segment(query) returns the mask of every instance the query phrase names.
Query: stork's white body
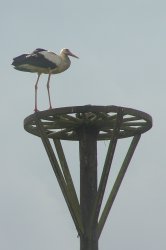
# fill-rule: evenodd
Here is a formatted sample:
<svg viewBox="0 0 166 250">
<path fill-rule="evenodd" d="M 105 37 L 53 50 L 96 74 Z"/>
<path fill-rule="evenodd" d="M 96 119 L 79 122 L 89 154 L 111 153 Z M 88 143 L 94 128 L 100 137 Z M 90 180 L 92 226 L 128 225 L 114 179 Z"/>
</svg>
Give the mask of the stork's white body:
<svg viewBox="0 0 166 250">
<path fill-rule="evenodd" d="M 31 54 L 26 56 L 27 61 L 32 58 L 38 56 L 39 58 L 40 61 L 41 59 L 39 56 L 43 56 L 42 60 L 45 60 L 45 67 L 44 65 L 42 66 L 31 64 L 27 62 L 26 64 L 26 62 L 15 68 L 17 69 L 21 68 L 22 71 L 24 69 L 30 72 L 42 73 L 47 74 L 55 74 L 60 73 L 66 70 L 70 67 L 71 62 L 68 56 L 62 53 L 60 53 L 60 55 L 55 54 L 54 52 L 46 51 L 42 51 L 37 54 Z M 53 64 L 53 66 L 51 67 L 49 67 L 48 62 Z"/>
</svg>

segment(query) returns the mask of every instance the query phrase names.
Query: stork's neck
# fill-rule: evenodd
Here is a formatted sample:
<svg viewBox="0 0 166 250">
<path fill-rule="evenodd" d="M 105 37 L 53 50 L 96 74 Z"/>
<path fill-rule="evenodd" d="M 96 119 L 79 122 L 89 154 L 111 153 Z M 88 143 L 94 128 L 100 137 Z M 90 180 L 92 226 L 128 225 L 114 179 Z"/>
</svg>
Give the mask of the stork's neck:
<svg viewBox="0 0 166 250">
<path fill-rule="evenodd" d="M 70 65 L 71 62 L 69 57 L 67 56 L 69 55 L 67 55 L 62 52 L 61 51 L 60 56 L 63 62 L 67 64 L 68 65 Z"/>
<path fill-rule="evenodd" d="M 57 68 L 54 68 L 56 69 L 52 71 L 54 73 L 54 71 L 55 71 L 55 74 L 56 73 L 60 73 L 66 70 L 70 67 L 71 62 L 68 56 L 68 55 L 65 54 L 61 52 L 59 56 L 60 60 L 61 58 L 61 63 L 59 64 Z"/>
</svg>

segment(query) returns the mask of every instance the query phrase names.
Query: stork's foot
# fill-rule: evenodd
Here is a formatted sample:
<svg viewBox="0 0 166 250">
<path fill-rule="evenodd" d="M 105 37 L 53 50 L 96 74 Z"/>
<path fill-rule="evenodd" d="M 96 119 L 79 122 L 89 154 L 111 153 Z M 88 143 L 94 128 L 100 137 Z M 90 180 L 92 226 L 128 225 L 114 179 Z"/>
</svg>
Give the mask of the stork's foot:
<svg viewBox="0 0 166 250">
<path fill-rule="evenodd" d="M 35 107 L 34 112 L 38 112 L 40 111 L 36 108 Z"/>
</svg>

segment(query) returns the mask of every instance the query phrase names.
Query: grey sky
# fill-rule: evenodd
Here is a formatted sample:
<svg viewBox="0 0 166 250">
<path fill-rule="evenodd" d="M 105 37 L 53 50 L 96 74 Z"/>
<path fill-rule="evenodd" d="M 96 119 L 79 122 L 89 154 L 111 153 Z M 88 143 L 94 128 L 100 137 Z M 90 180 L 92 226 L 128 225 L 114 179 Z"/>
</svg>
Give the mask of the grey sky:
<svg viewBox="0 0 166 250">
<path fill-rule="evenodd" d="M 71 0 L 24 1 L 19 0 L 13 1 L 2 0 L 0 12 L 1 48 L 1 92 L 0 96 L 1 116 L 1 151 L 0 164 L 1 168 L 0 183 L 0 250 L 11 250 L 79 249 L 79 240 L 74 226 L 41 142 L 39 139 L 25 132 L 23 128 L 23 121 L 25 117 L 33 113 L 34 103 L 34 85 L 37 75 L 16 71 L 11 66 L 12 58 L 23 53 L 30 52 L 38 47 L 52 50 L 59 53 L 60 49 L 66 47 L 79 56 L 79 60 L 72 58 L 72 64 L 69 70 L 51 78 L 51 94 L 54 107 L 91 104 L 96 105 L 119 105 L 144 111 L 152 115 L 154 123 L 153 129 L 143 135 L 131 163 L 106 224 L 100 240 L 100 250 L 121 249 L 129 250 L 166 249 L 166 201 L 165 196 L 166 182 L 165 125 L 166 121 L 165 110 L 166 81 L 165 70 L 166 46 L 166 15 L 166 2 L 161 0 L 156 1 L 152 0 L 82 1 Z M 72 174 L 78 188 L 79 184 L 78 175 L 79 171 L 78 164 L 75 160 L 75 150 L 77 153 L 77 145 L 70 143 L 64 143 Z M 40 80 L 39 91 L 39 106 L 41 110 L 49 108 L 46 87 L 46 81 L 47 77 L 43 75 Z M 101 167 L 104 153 L 106 149 L 107 143 L 100 143 L 99 168 Z M 117 157 L 121 157 L 126 143 L 122 142 L 121 147 L 119 142 Z"/>
</svg>

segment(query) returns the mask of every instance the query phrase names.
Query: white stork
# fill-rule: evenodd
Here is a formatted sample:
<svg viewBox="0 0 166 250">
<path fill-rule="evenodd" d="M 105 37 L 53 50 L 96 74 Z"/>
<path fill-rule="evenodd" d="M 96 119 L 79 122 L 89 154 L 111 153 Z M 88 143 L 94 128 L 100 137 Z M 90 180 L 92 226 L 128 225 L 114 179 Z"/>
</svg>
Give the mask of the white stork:
<svg viewBox="0 0 166 250">
<path fill-rule="evenodd" d="M 71 62 L 69 58 L 69 55 L 73 57 L 78 58 L 77 56 L 72 53 L 69 49 L 63 49 L 60 51 L 60 55 L 58 55 L 53 52 L 44 49 L 38 48 L 29 54 L 23 54 L 19 56 L 14 58 L 12 64 L 16 70 L 18 70 L 28 72 L 37 73 L 38 75 L 37 80 L 35 84 L 35 105 L 34 112 L 38 111 L 37 106 L 37 92 L 39 79 L 42 73 L 47 74 L 48 74 L 47 88 L 49 100 L 49 105 L 50 109 L 52 108 L 49 87 L 50 89 L 50 78 L 52 74 L 55 74 L 60 73 L 66 70 L 70 67 Z"/>
</svg>

